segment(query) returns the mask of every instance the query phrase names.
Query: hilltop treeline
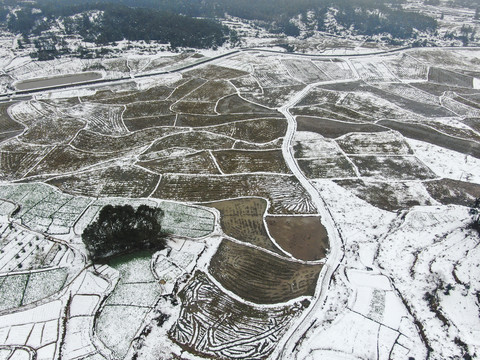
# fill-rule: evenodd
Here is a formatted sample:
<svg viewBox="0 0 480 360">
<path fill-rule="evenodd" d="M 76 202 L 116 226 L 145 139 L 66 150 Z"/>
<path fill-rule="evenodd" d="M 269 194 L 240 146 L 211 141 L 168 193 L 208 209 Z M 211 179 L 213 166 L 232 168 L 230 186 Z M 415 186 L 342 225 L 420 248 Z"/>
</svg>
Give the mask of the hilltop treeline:
<svg viewBox="0 0 480 360">
<path fill-rule="evenodd" d="M 229 30 L 216 21 L 205 19 L 195 19 L 188 16 L 151 8 L 134 8 L 124 5 L 115 4 L 104 1 L 100 2 L 78 1 L 63 2 L 40 2 L 36 4 L 25 3 L 22 9 L 3 16 L 9 30 L 15 33 L 21 33 L 25 35 L 39 35 L 60 23 L 64 28 L 67 34 L 77 34 L 82 36 L 85 40 L 99 44 L 105 44 L 123 40 L 154 40 L 164 43 L 170 43 L 172 47 L 210 48 L 222 45 L 229 37 Z"/>
<path fill-rule="evenodd" d="M 309 13 L 309 19 L 315 21 L 317 30 L 326 30 L 326 15 L 329 9 L 335 9 L 337 23 L 362 35 L 372 35 L 388 33 L 397 38 L 406 39 L 412 37 L 415 29 L 422 32 L 436 30 L 437 24 L 435 20 L 428 16 L 412 12 L 402 10 L 403 0 L 266 0 L 117 0 L 115 1 L 129 7 L 159 9 L 173 13 L 194 17 L 219 18 L 227 14 L 245 19 L 262 21 L 271 30 L 281 31 L 294 36 L 299 32 L 291 27 L 290 18 L 300 15 L 305 19 Z M 62 0 L 61 3 L 70 6 L 88 6 L 88 4 L 99 4 L 99 0 L 85 0 L 79 5 L 77 0 Z M 51 0 L 39 0 L 43 6 L 49 6 Z M 58 7 L 58 0 L 52 7 Z M 112 0 L 101 0 L 107 2 Z"/>
</svg>

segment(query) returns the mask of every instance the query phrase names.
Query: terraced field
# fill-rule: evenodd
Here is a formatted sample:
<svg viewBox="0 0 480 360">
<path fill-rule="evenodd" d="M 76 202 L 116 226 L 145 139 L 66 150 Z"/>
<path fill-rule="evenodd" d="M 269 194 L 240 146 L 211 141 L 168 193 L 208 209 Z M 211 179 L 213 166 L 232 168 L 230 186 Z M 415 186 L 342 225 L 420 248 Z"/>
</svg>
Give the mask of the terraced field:
<svg viewBox="0 0 480 360">
<path fill-rule="evenodd" d="M 394 236 L 417 234 L 423 219 L 436 228 L 430 245 L 439 251 L 443 241 L 459 240 L 442 227 L 442 216 L 430 212 L 446 211 L 445 222 L 461 223 L 464 239 L 460 241 L 466 254 L 474 251 L 471 228 L 466 225 L 467 208 L 480 196 L 480 80 L 470 68 L 478 64 L 478 56 L 465 49 L 451 58 L 450 66 L 443 66 L 432 53 L 448 54 L 447 50 L 411 49 L 382 55 L 333 57 L 301 56 L 257 50 L 240 51 L 185 70 L 173 71 L 176 60 L 190 65 L 201 58 L 186 54 L 170 57 L 103 60 L 106 71 L 134 74 L 165 69 L 171 73 L 79 90 L 48 93 L 0 105 L 0 357 L 28 350 L 38 359 L 183 358 L 187 353 L 221 359 L 288 359 L 327 358 L 333 352 L 340 357 L 371 358 L 370 347 L 382 359 L 423 358 L 424 349 L 432 349 L 435 358 L 469 358 L 474 347 L 444 295 L 451 290 L 462 304 L 480 291 L 475 281 L 466 280 L 457 255 L 454 262 L 432 267 L 427 249 L 407 240 L 414 252 L 405 254 Z M 105 264 L 90 264 L 80 235 L 106 205 L 159 206 L 166 212 L 161 226 L 168 232 L 167 248 L 159 252 L 130 254 Z M 397 278 L 390 261 L 393 249 L 398 249 L 398 261 L 404 261 L 421 295 L 411 293 L 402 270 Z M 34 63 L 7 70 L 20 80 L 25 78 L 23 71 L 38 69 Z M 431 318 L 445 310 L 444 326 L 431 333 Z M 338 327 L 349 336 L 346 342 L 327 336 Z M 430 263 L 432 280 L 422 284 L 425 265 Z M 376 280 L 367 286 L 361 281 L 367 274 Z M 87 70 L 99 64 L 93 60 L 84 64 Z M 375 257 L 383 259 L 380 269 Z M 305 348 L 316 342 L 315 350 Z"/>
</svg>

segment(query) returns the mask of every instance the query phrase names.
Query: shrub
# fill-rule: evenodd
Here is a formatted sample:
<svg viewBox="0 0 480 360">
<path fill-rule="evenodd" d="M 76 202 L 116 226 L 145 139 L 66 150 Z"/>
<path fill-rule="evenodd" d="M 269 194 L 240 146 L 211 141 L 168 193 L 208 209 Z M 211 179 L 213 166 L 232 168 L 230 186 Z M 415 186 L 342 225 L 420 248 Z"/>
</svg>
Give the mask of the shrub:
<svg viewBox="0 0 480 360">
<path fill-rule="evenodd" d="M 144 205 L 139 206 L 136 211 L 131 205 L 119 206 L 107 205 L 101 209 L 98 219 L 87 226 L 82 235 L 82 239 L 86 246 L 91 260 L 104 260 L 113 256 L 137 250 L 141 250 L 155 248 L 163 249 L 165 246 L 165 234 L 161 228 L 161 220 L 164 214 L 160 208 L 154 208 Z"/>
</svg>

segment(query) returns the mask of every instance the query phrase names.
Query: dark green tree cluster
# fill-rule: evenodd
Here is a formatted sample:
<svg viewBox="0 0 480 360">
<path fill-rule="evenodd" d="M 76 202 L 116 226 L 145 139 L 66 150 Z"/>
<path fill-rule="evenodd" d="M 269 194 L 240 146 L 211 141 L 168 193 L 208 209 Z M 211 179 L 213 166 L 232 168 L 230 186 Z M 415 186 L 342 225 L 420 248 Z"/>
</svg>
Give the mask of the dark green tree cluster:
<svg viewBox="0 0 480 360">
<path fill-rule="evenodd" d="M 165 246 L 165 234 L 162 230 L 161 225 L 161 220 L 164 214 L 160 208 L 154 208 L 144 205 L 139 206 L 136 211 L 131 205 L 119 206 L 107 205 L 101 209 L 98 219 L 87 226 L 82 235 L 82 239 L 89 254 L 90 259 L 94 261 L 99 260 L 104 260 L 117 255 L 139 250 L 152 249 L 163 249 Z"/>
<path fill-rule="evenodd" d="M 173 48 L 180 47 L 209 48 L 221 46 L 231 35 L 229 29 L 215 21 L 207 19 L 197 19 L 163 10 L 132 7 L 116 4 L 104 1 L 76 1 L 40 1 L 37 5 L 41 12 L 33 11 L 35 5 L 27 3 L 21 9 L 6 15 L 8 29 L 15 33 L 21 33 L 27 36 L 31 34 L 38 36 L 48 30 L 60 20 L 64 23 L 66 34 L 79 34 L 87 41 L 105 44 L 123 40 L 154 40 L 164 43 L 170 43 Z M 92 19 L 87 12 L 101 10 L 102 15 Z M 71 17 L 78 14 L 81 16 Z"/>
</svg>

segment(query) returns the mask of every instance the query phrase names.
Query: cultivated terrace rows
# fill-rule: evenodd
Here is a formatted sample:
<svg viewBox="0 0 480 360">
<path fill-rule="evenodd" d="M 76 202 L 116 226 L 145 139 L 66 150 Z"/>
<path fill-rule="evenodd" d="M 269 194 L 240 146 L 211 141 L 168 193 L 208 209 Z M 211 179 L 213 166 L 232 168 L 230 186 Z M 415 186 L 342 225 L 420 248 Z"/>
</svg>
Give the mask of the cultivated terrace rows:
<svg viewBox="0 0 480 360">
<path fill-rule="evenodd" d="M 374 56 L 320 57 L 257 51 L 242 51 L 190 69 L 130 82 L 35 95 L 31 99 L 0 104 L 0 359 L 160 359 L 210 357 L 222 359 L 299 359 L 332 358 L 348 353 L 351 359 L 459 358 L 480 353 L 478 318 L 472 319 L 452 304 L 457 303 L 478 311 L 479 278 L 473 275 L 478 238 L 470 227 L 469 207 L 480 194 L 480 73 L 471 70 L 479 60 L 476 50 L 415 49 Z M 106 204 L 160 206 L 166 213 L 161 225 L 169 233 L 166 250 L 130 253 L 102 264 L 90 263 L 80 234 Z M 151 59 L 137 72 L 172 68 L 174 61 L 152 63 Z M 25 66 L 18 66 L 18 77 L 27 78 Z M 123 71 L 111 61 L 112 71 Z"/>
</svg>

